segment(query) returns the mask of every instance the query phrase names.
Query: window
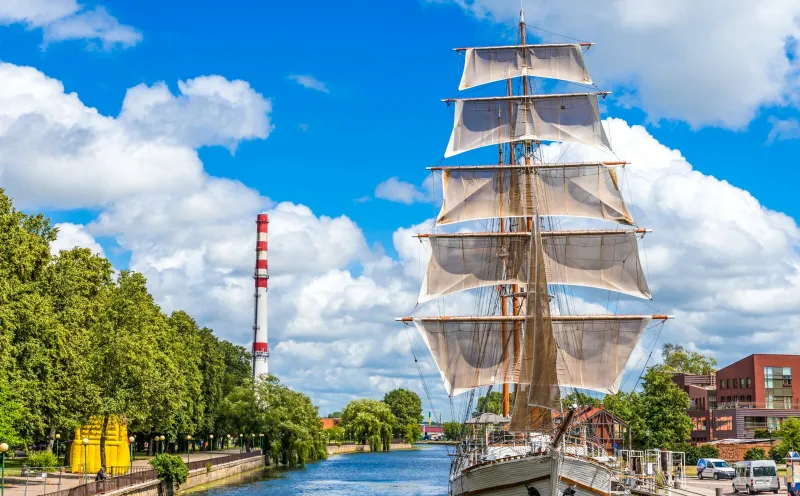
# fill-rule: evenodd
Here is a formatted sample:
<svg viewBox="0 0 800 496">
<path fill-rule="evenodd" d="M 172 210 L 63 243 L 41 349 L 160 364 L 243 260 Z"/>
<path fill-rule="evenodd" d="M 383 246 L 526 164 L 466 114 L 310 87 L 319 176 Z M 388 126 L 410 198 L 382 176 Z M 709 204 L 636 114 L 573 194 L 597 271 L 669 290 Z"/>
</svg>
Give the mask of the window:
<svg viewBox="0 0 800 496">
<path fill-rule="evenodd" d="M 751 395 L 747 395 L 746 400 L 748 402 L 752 402 L 752 397 Z"/>
<path fill-rule="evenodd" d="M 745 388 L 745 380 L 744 378 L 740 378 L 739 381 L 740 384 L 739 385 L 740 388 Z"/>
<path fill-rule="evenodd" d="M 764 367 L 766 406 L 767 409 L 787 409 L 792 407 L 792 390 L 791 386 L 792 378 L 791 367 Z"/>
<path fill-rule="evenodd" d="M 754 466 L 753 469 L 753 477 L 771 477 L 776 476 L 776 470 L 774 466 Z"/>
<path fill-rule="evenodd" d="M 747 388 L 748 388 L 752 387 L 751 382 L 751 378 L 747 378 L 746 381 Z"/>
<path fill-rule="evenodd" d="M 720 380 L 720 389 L 725 389 L 725 380 Z"/>
<path fill-rule="evenodd" d="M 722 417 L 715 418 L 715 430 L 720 431 L 732 431 L 732 416 L 724 416 Z"/>
<path fill-rule="evenodd" d="M 730 379 L 726 379 L 726 388 L 729 389 L 731 388 L 731 384 Z"/>
<path fill-rule="evenodd" d="M 736 389 L 738 388 L 738 383 L 737 379 L 733 379 L 733 388 Z"/>
</svg>

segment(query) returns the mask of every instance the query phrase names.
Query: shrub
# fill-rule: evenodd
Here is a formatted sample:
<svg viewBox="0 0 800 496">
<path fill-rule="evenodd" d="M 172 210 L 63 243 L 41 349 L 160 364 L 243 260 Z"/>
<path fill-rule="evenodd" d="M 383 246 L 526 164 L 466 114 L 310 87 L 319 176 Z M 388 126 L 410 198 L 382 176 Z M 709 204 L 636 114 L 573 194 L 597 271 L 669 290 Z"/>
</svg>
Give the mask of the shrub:
<svg viewBox="0 0 800 496">
<path fill-rule="evenodd" d="M 767 438 L 771 437 L 771 435 L 768 429 L 755 429 L 754 432 L 754 438 Z"/>
<path fill-rule="evenodd" d="M 719 458 L 719 449 L 715 446 L 706 444 L 699 447 L 698 452 L 699 458 Z"/>
<path fill-rule="evenodd" d="M 698 447 L 685 443 L 675 447 L 676 451 L 683 451 L 685 454 L 685 465 L 690 466 L 696 465 L 700 457 Z"/>
<path fill-rule="evenodd" d="M 750 449 L 745 452 L 744 456 L 744 460 L 766 460 L 767 458 L 764 448 L 756 447 Z"/>
<path fill-rule="evenodd" d="M 769 454 L 770 458 L 774 460 L 778 464 L 785 463 L 785 459 L 788 453 L 788 450 L 786 450 L 780 444 L 770 449 Z"/>
<path fill-rule="evenodd" d="M 58 458 L 53 452 L 46 450 L 29 453 L 26 463 L 31 467 L 43 468 L 56 467 L 58 464 Z"/>
<path fill-rule="evenodd" d="M 414 444 L 421 436 L 421 430 L 418 424 L 414 423 L 410 423 L 406 426 L 404 435 L 406 443 L 410 444 Z"/>
<path fill-rule="evenodd" d="M 207 473 L 210 473 L 212 469 L 213 465 L 211 462 L 207 462 L 205 466 Z"/>
<path fill-rule="evenodd" d="M 149 462 L 157 471 L 159 480 L 168 484 L 181 484 L 185 483 L 188 477 L 188 470 L 180 456 L 163 453 L 155 456 Z"/>
</svg>

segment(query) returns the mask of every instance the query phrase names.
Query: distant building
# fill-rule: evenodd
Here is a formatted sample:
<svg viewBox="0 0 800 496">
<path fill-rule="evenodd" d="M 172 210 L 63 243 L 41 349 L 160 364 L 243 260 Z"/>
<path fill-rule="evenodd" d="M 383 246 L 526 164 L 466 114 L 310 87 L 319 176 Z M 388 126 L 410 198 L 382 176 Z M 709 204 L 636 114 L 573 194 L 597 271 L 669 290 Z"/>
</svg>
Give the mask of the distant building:
<svg viewBox="0 0 800 496">
<path fill-rule="evenodd" d="M 433 424 L 421 423 L 420 427 L 422 434 L 423 439 L 433 440 L 442 439 L 444 436 L 444 429 L 442 424 Z"/>
<path fill-rule="evenodd" d="M 800 417 L 800 387 L 793 384 L 792 370 L 800 370 L 800 355 L 753 354 L 719 370 L 714 376 L 696 376 L 684 374 L 675 374 L 672 379 L 689 395 L 691 404 L 688 413 L 693 423 L 692 440 L 699 442 L 724 439 L 753 439 L 756 430 L 776 431 L 785 417 Z"/>
<path fill-rule="evenodd" d="M 627 423 L 615 415 L 604 408 L 602 404 L 599 407 L 587 406 L 581 408 L 576 414 L 573 421 L 573 425 L 582 425 L 586 427 L 588 434 L 605 446 L 609 454 L 613 454 L 615 449 L 622 449 L 626 446 L 625 439 Z"/>
<path fill-rule="evenodd" d="M 320 421 L 322 425 L 322 430 L 326 430 L 335 427 L 339 426 L 341 422 L 341 418 L 320 418 Z"/>
</svg>

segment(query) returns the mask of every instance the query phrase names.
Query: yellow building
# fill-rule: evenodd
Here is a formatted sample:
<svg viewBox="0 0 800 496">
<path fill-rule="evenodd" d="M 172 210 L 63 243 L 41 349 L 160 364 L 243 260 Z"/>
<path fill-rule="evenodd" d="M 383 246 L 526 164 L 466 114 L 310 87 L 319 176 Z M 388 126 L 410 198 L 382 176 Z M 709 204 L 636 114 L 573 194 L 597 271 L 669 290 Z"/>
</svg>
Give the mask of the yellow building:
<svg viewBox="0 0 800 496">
<path fill-rule="evenodd" d="M 86 448 L 86 458 L 87 472 L 91 474 L 97 473 L 100 469 L 100 437 L 102 426 L 103 417 L 92 417 L 89 424 L 76 430 L 75 437 L 70 452 L 71 472 L 76 473 L 84 473 L 84 447 L 81 440 L 88 438 L 89 442 Z M 105 443 L 106 451 L 106 468 L 109 472 L 111 467 L 128 467 L 130 463 L 130 446 L 128 440 L 127 425 L 112 417 L 108 423 Z"/>
</svg>

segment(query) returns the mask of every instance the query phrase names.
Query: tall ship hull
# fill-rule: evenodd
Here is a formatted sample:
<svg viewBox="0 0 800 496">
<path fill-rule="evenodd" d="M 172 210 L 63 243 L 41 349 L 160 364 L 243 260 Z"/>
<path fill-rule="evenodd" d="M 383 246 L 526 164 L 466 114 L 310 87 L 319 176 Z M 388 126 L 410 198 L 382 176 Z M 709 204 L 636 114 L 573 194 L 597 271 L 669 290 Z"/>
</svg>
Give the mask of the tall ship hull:
<svg viewBox="0 0 800 496">
<path fill-rule="evenodd" d="M 645 330 L 672 317 L 659 314 L 616 314 L 621 298 L 652 300 L 639 255 L 639 241 L 649 231 L 637 225 L 623 198 L 618 170 L 628 164 L 614 154 L 600 115 L 600 100 L 610 93 L 603 91 L 536 93 L 547 85 L 532 82 L 540 77 L 559 84 L 593 86 L 582 55 L 593 43 L 527 44 L 525 19 L 520 11 L 518 44 L 456 49 L 465 59 L 459 91 L 491 85 L 504 87 L 501 96 L 444 99 L 454 110 L 453 127 L 444 158 L 487 147 L 497 150 L 496 164 L 429 167 L 433 174 L 441 174 L 441 209 L 430 232 L 416 234 L 428 257 L 417 304 L 437 300 L 442 311 L 450 295 L 467 291 L 475 294 L 474 314 L 402 317 L 397 319 L 415 327 L 432 356 L 449 397 L 466 397 L 461 440 L 452 462 L 449 483 L 449 496 L 599 496 L 610 494 L 615 481 L 612 467 L 603 463 L 609 455 L 593 436 L 570 396 L 580 390 L 609 394 L 617 393 L 628 360 Z M 607 158 L 584 162 L 549 161 L 553 156 L 562 157 L 573 144 Z M 496 413 L 487 408 L 490 389 L 502 384 L 502 406 Z M 606 312 L 592 314 L 575 313 L 587 303 Z M 472 409 L 475 391 L 483 388 L 487 392 Z M 591 288 L 578 301 L 573 288 Z M 586 228 L 563 229 L 589 218 Z M 563 143 L 565 147 L 548 148 L 551 143 Z M 600 292 L 600 301 L 590 300 Z"/>
<path fill-rule="evenodd" d="M 579 496 L 594 496 L 610 494 L 613 473 L 608 467 L 596 461 L 568 455 L 563 456 L 560 460 L 551 454 L 543 454 L 508 458 L 475 465 L 460 472 L 451 478 L 449 486 L 449 496 L 471 496 L 475 495 L 498 496 L 528 496 L 532 495 L 549 496 L 553 493 L 553 481 L 558 480 L 555 494 L 562 495 L 569 487 Z"/>
</svg>

